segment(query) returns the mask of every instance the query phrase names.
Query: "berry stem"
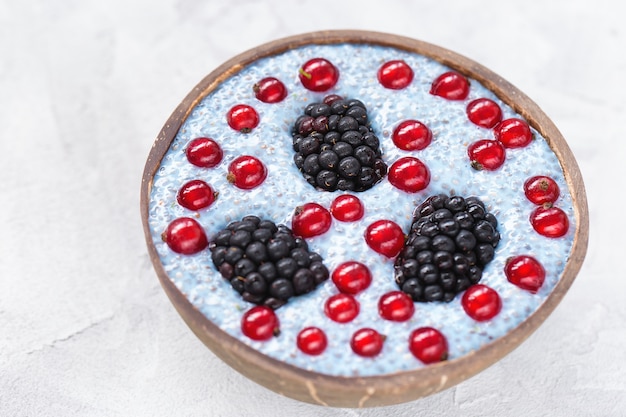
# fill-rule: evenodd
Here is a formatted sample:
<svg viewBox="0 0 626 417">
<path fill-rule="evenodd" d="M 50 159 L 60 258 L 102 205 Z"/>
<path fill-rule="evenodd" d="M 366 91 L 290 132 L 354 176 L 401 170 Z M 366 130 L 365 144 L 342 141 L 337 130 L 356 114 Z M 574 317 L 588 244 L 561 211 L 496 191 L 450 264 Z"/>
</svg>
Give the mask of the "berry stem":
<svg viewBox="0 0 626 417">
<path fill-rule="evenodd" d="M 299 69 L 299 73 L 303 76 L 308 79 L 311 79 L 312 77 L 312 75 L 304 70 L 305 69 L 301 68 Z"/>
</svg>

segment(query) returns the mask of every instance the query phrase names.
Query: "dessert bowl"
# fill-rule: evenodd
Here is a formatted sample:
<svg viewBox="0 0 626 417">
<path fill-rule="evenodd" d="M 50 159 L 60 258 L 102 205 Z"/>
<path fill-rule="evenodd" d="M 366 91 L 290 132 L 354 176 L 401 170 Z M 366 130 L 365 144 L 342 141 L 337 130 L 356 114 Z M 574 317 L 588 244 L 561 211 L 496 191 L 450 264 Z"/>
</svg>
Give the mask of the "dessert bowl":
<svg viewBox="0 0 626 417">
<path fill-rule="evenodd" d="M 142 180 L 141 211 L 148 250 L 163 289 L 190 328 L 215 354 L 244 376 L 278 393 L 304 402 L 337 407 L 373 407 L 415 400 L 453 386 L 483 370 L 520 345 L 554 310 L 576 277 L 585 256 L 588 237 L 588 210 L 582 178 L 570 149 L 557 128 L 535 103 L 505 80 L 474 61 L 426 42 L 389 34 L 351 30 L 308 33 L 273 41 L 238 55 L 208 74 L 185 98 L 164 125 L 148 157 Z M 289 255 L 273 244 L 278 241 L 290 241 Z M 345 156 L 337 143 L 351 143 Z M 471 226 L 463 227 L 461 218 L 472 218 Z M 299 266 L 286 273 L 288 262 Z"/>
</svg>

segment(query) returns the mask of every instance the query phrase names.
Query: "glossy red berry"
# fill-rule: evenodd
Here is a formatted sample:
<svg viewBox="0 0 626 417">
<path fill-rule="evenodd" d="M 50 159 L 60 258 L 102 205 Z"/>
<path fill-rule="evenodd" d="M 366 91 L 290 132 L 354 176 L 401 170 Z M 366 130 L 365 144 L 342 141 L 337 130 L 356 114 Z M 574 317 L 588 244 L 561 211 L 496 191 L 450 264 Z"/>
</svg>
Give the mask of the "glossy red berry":
<svg viewBox="0 0 626 417">
<path fill-rule="evenodd" d="M 264 164 L 257 158 L 252 156 L 244 155 L 233 160 L 229 166 L 227 180 L 238 188 L 246 190 L 254 188 L 263 183 L 267 176 L 267 170 Z"/>
<path fill-rule="evenodd" d="M 329 61 L 323 58 L 313 58 L 305 63 L 299 70 L 299 77 L 301 82 L 305 88 L 311 91 L 318 92 L 326 91 L 335 86 L 339 78 L 339 70 Z"/>
<path fill-rule="evenodd" d="M 537 205 L 552 204 L 557 200 L 560 195 L 560 190 L 556 182 L 550 177 L 541 175 L 539 176 L 534 176 L 526 180 L 524 184 L 524 191 L 528 200 Z"/>
<path fill-rule="evenodd" d="M 468 117 L 471 122 L 479 126 L 490 129 L 496 126 L 502 119 L 502 112 L 500 106 L 492 100 L 485 98 L 480 98 L 472 101 L 467 105 L 466 112 Z"/>
<path fill-rule="evenodd" d="M 243 104 L 238 104 L 230 109 L 227 114 L 227 121 L 229 126 L 235 130 L 244 133 L 248 133 L 259 124 L 259 115 L 253 107 Z"/>
<path fill-rule="evenodd" d="M 377 74 L 378 80 L 385 88 L 397 90 L 405 88 L 412 82 L 414 75 L 413 71 L 409 65 L 403 60 L 392 60 L 384 63 L 379 69 Z"/>
<path fill-rule="evenodd" d="M 365 233 L 365 239 L 368 246 L 376 252 L 381 254 L 389 258 L 395 257 L 400 251 L 404 245 L 405 236 L 399 225 L 390 220 L 378 220 L 368 226 Z"/>
<path fill-rule="evenodd" d="M 337 197 L 332 203 L 330 209 L 331 214 L 338 220 L 345 222 L 351 222 L 359 220 L 364 216 L 364 207 L 360 199 L 353 195 L 345 194 Z"/>
<path fill-rule="evenodd" d="M 363 328 L 356 331 L 352 336 L 350 344 L 353 351 L 357 354 L 364 357 L 373 357 L 378 355 L 382 351 L 385 338 L 375 330 L 370 328 Z"/>
<path fill-rule="evenodd" d="M 381 317 L 387 320 L 401 322 L 409 320 L 413 315 L 415 311 L 414 303 L 411 297 L 403 291 L 391 291 L 381 296 L 378 305 L 378 310 Z"/>
<path fill-rule="evenodd" d="M 279 321 L 274 311 L 270 308 L 266 306 L 255 306 L 249 310 L 243 315 L 241 323 L 241 329 L 244 335 L 253 340 L 260 341 L 265 341 L 270 339 L 280 333 L 279 326 Z"/>
<path fill-rule="evenodd" d="M 546 237 L 553 238 L 563 237 L 567 232 L 569 228 L 569 221 L 567 216 L 564 211 L 557 207 L 543 206 L 539 206 L 530 214 L 530 221 L 533 228 L 540 234 Z"/>
<path fill-rule="evenodd" d="M 469 287 L 462 296 L 462 306 L 466 313 L 473 319 L 480 322 L 489 320 L 495 317 L 500 311 L 502 307 L 501 299 L 497 292 L 488 286 L 480 284 L 476 284 Z"/>
<path fill-rule="evenodd" d="M 388 179 L 391 184 L 399 189 L 409 193 L 416 193 L 426 188 L 430 182 L 430 172 L 426 165 L 420 160 L 414 157 L 403 157 L 394 162 L 389 169 L 388 175 Z"/>
<path fill-rule="evenodd" d="M 223 157 L 223 152 L 221 148 L 213 139 L 204 137 L 192 139 L 185 150 L 188 161 L 193 165 L 204 168 L 210 168 L 214 167 L 220 163 Z"/>
<path fill-rule="evenodd" d="M 327 299 L 324 307 L 324 311 L 327 317 L 336 322 L 341 323 L 346 323 L 351 321 L 358 316 L 360 310 L 360 306 L 357 300 L 351 294 L 340 293 L 334 295 Z"/>
<path fill-rule="evenodd" d="M 187 217 L 182 217 L 176 219 L 169 224 L 165 232 L 163 233 L 162 238 L 173 251 L 177 253 L 188 255 L 194 254 L 204 249 L 208 246 L 208 241 L 205 233 L 201 225 L 194 219 Z"/>
<path fill-rule="evenodd" d="M 541 264 L 533 257 L 526 255 L 520 255 L 508 259 L 505 266 L 505 274 L 509 282 L 525 290 L 535 293 L 541 288 L 545 280 L 545 270 Z"/>
<path fill-rule="evenodd" d="M 322 206 L 316 203 L 307 203 L 296 208 L 292 220 L 292 230 L 295 235 L 304 238 L 308 238 L 320 235 L 329 230 L 332 220 L 330 212 Z"/>
<path fill-rule="evenodd" d="M 507 148 L 519 148 L 527 146 L 532 140 L 533 136 L 529 126 L 525 121 L 517 118 L 510 118 L 498 123 L 494 128 L 494 133 L 495 139 L 499 141 Z"/>
<path fill-rule="evenodd" d="M 203 181 L 195 179 L 197 180 L 192 180 L 184 184 L 177 193 L 177 200 L 180 205 L 190 210 L 198 210 L 209 207 L 215 201 L 217 194 L 211 187 L 210 185 Z"/>
<path fill-rule="evenodd" d="M 450 100 L 464 100 L 468 96 L 470 87 L 469 82 L 464 76 L 457 72 L 453 71 L 449 71 L 442 74 L 434 80 L 431 86 L 430 93 L 431 94 Z"/>
<path fill-rule="evenodd" d="M 277 103 L 282 101 L 287 95 L 287 90 L 284 84 L 278 79 L 274 77 L 266 77 L 253 85 L 253 91 L 257 99 L 265 103 Z"/>
<path fill-rule="evenodd" d="M 399 149 L 407 151 L 421 150 L 427 147 L 432 141 L 432 133 L 428 127 L 421 122 L 416 120 L 405 120 L 398 125 L 394 130 L 392 137 L 393 142 Z"/>
<path fill-rule="evenodd" d="M 412 332 L 409 338 L 409 349 L 415 357 L 425 364 L 431 364 L 447 360 L 448 356 L 448 347 L 447 340 L 443 334 L 438 330 L 431 327 L 424 327 L 416 329 Z"/>
<path fill-rule="evenodd" d="M 333 282 L 341 293 L 355 295 L 369 287 L 372 281 L 372 276 L 368 267 L 360 262 L 354 261 L 347 261 L 338 266 L 333 272 L 331 276 Z"/>
<path fill-rule="evenodd" d="M 297 345 L 300 350 L 306 354 L 314 356 L 319 355 L 324 352 L 328 343 L 326 335 L 323 330 L 317 327 L 307 327 L 299 332 L 297 339 Z"/>
<path fill-rule="evenodd" d="M 486 139 L 482 139 L 471 144 L 468 148 L 468 154 L 472 167 L 477 170 L 487 170 L 492 171 L 498 169 L 504 164 L 506 157 L 506 151 L 503 145 L 499 141 Z"/>
</svg>

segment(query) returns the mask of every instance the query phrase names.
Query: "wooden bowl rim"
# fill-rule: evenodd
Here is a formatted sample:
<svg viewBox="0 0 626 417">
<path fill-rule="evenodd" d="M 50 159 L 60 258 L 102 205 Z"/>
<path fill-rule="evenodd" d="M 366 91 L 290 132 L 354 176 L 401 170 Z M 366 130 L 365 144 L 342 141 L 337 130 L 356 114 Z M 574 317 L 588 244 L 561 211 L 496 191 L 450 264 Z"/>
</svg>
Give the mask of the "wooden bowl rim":
<svg viewBox="0 0 626 417">
<path fill-rule="evenodd" d="M 276 392 L 292 398 L 314 404 L 339 407 L 366 407 L 388 405 L 414 400 L 437 392 L 459 383 L 493 364 L 517 347 L 536 330 L 556 307 L 572 284 L 583 263 L 588 243 L 588 208 L 583 181 L 576 161 L 568 145 L 554 124 L 533 101 L 511 84 L 485 67 L 463 56 L 432 44 L 406 37 L 379 32 L 352 30 L 334 30 L 305 33 L 276 40 L 239 54 L 218 67 L 199 82 L 174 111 L 161 130 L 150 152 L 144 169 L 141 188 L 141 215 L 149 254 L 162 286 L 176 309 L 195 334 L 219 357 L 239 372 L 258 383 Z M 560 280 L 538 309 L 519 325 L 504 336 L 462 357 L 417 369 L 379 376 L 359 377 L 332 376 L 305 370 L 266 356 L 229 335 L 205 317 L 176 287 L 165 272 L 153 242 L 148 222 L 150 197 L 153 178 L 163 158 L 181 127 L 195 106 L 225 80 L 259 59 L 279 54 L 288 50 L 312 44 L 337 44 L 342 43 L 380 45 L 419 54 L 435 60 L 481 83 L 526 120 L 543 136 L 559 160 L 573 200 L 576 230 L 570 255 Z"/>
</svg>

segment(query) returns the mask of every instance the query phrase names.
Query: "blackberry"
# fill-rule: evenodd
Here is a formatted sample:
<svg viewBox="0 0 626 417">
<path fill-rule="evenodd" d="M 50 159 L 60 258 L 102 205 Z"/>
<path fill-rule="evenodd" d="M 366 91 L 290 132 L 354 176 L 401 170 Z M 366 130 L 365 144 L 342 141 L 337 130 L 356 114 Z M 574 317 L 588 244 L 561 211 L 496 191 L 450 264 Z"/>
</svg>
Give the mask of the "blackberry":
<svg viewBox="0 0 626 417">
<path fill-rule="evenodd" d="M 387 165 L 382 159 L 379 140 L 374 133 L 370 125 L 366 107 L 360 100 L 346 99 L 336 95 L 329 95 L 321 102 L 307 105 L 302 116 L 297 118 L 292 130 L 294 157 L 294 162 L 307 182 L 318 189 L 325 191 L 364 191 L 371 188 L 382 179 L 387 172 Z"/>
<path fill-rule="evenodd" d="M 396 259 L 394 267 L 394 274 L 397 285 L 415 301 L 421 302 L 440 301 L 450 302 L 459 293 L 464 291 L 470 286 L 479 282 L 484 268 L 495 257 L 495 249 L 500 240 L 496 217 L 487 211 L 483 202 L 476 197 L 446 196 L 442 194 L 429 197 L 414 212 L 412 225 L 404 247 Z"/>
<path fill-rule="evenodd" d="M 246 216 L 240 221 L 231 222 L 224 230 L 217 233 L 209 246 L 213 263 L 217 270 L 246 301 L 276 309 L 282 306 L 292 297 L 310 292 L 329 277 L 329 272 L 318 253 L 309 251 L 306 241 L 293 235 L 292 231 L 284 225 L 277 225 L 271 221 L 254 216 Z"/>
</svg>

